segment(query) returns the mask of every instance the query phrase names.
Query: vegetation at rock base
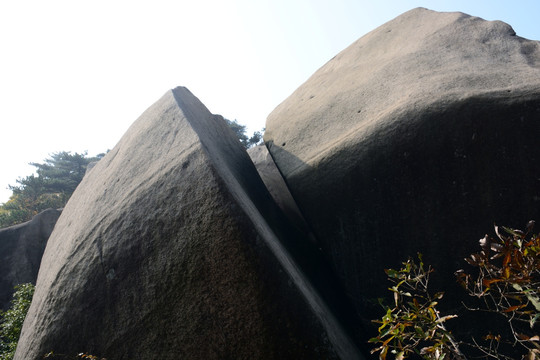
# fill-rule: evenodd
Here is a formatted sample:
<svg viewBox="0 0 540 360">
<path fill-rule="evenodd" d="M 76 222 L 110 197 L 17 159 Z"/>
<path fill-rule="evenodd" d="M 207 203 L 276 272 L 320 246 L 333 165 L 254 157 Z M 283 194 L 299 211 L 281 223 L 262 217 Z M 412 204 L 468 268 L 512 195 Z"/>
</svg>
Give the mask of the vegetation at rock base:
<svg viewBox="0 0 540 360">
<path fill-rule="evenodd" d="M 446 326 L 446 322 L 456 317 L 455 315 L 441 315 L 437 308 L 438 303 L 443 297 L 443 292 L 431 295 L 428 289 L 429 277 L 432 272 L 431 266 L 426 268 L 420 254 L 418 263 L 409 258 L 399 270 L 387 269 L 386 273 L 393 285 L 390 289 L 394 298 L 394 306 L 385 306 L 385 313 L 380 320 L 373 321 L 378 324 L 378 336 L 369 340 L 377 346 L 371 352 L 379 354 L 379 359 L 385 359 L 391 355 L 393 359 L 404 359 L 411 356 L 415 356 L 425 359 L 461 359 L 474 358 L 516 360 L 516 355 L 528 360 L 540 359 L 540 338 L 538 328 L 540 313 L 540 236 L 532 233 L 534 222 L 530 221 L 525 231 L 495 226 L 496 237 L 486 236 L 480 240 L 481 252 L 470 255 L 465 259 L 474 269 L 474 275 L 461 270 L 456 271 L 457 280 L 471 297 L 480 300 L 481 306 L 470 307 L 464 304 L 465 311 L 478 312 L 503 319 L 506 329 L 494 327 L 480 339 L 456 339 Z"/>
<path fill-rule="evenodd" d="M 230 128 L 231 128 L 238 138 L 241 144 L 247 149 L 254 146 L 259 145 L 262 141 L 263 134 L 264 132 L 264 128 L 260 131 L 255 131 L 250 138 L 246 133 L 246 126 L 238 123 L 237 120 L 232 121 L 227 119 L 225 119 Z"/>
<path fill-rule="evenodd" d="M 35 287 L 29 283 L 16 285 L 11 307 L 5 312 L 0 312 L 0 360 L 9 360 L 13 359 L 21 331 L 23 323 L 31 303 Z"/>
<path fill-rule="evenodd" d="M 94 355 L 91 355 L 87 353 L 80 353 L 76 355 L 72 356 L 67 355 L 63 354 L 58 354 L 51 351 L 44 356 L 43 359 L 58 359 L 71 360 L 71 359 L 75 360 L 79 359 L 94 360 L 107 360 L 106 358 L 102 358 Z"/>
<path fill-rule="evenodd" d="M 0 360 L 12 360 L 14 356 L 25 318 L 30 307 L 35 289 L 34 285 L 30 283 L 26 283 L 15 286 L 15 291 L 13 295 L 12 305 L 6 312 L 0 312 Z M 105 360 L 107 359 L 84 353 L 80 353 L 74 356 L 70 356 L 51 352 L 44 356 L 44 358 L 53 359 L 76 359 L 99 360 Z"/>
<path fill-rule="evenodd" d="M 84 176 L 88 164 L 102 158 L 106 154 L 100 154 L 95 157 L 87 157 L 87 153 L 73 153 L 62 151 L 52 155 L 42 163 L 29 163 L 36 168 L 36 173 L 17 180 L 17 185 L 8 187 L 12 192 L 10 200 L 0 206 L 0 228 L 10 226 L 30 220 L 36 214 L 48 208 L 60 208 L 65 205 Z"/>
</svg>

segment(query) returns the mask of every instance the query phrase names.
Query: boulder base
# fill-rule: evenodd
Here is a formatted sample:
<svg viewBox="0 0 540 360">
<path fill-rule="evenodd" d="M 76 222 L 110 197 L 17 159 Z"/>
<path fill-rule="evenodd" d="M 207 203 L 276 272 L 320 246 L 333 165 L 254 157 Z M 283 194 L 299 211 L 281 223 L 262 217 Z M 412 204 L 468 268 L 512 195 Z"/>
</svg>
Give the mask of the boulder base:
<svg viewBox="0 0 540 360">
<path fill-rule="evenodd" d="M 42 257 L 49 237 L 53 230 L 56 222 L 62 210 L 48 209 L 36 215 L 28 222 L 2 229 L 0 229 L 0 310 L 5 310 L 9 308 L 14 290 L 14 286 L 24 283 L 30 283 L 35 284 Z"/>
</svg>

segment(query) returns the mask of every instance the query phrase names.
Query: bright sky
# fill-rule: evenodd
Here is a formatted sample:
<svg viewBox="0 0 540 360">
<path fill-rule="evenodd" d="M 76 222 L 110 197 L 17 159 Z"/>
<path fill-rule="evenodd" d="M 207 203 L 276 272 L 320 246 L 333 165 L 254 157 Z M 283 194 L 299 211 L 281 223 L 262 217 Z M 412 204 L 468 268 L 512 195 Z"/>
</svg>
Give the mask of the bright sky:
<svg viewBox="0 0 540 360">
<path fill-rule="evenodd" d="M 60 151 L 84 152 L 95 155 L 113 147 L 135 119 L 169 89 L 180 85 L 188 87 L 212 112 L 247 125 L 251 131 L 262 129 L 268 114 L 322 65 L 361 36 L 408 10 L 420 6 L 439 11 L 460 11 L 489 20 L 503 20 L 511 25 L 520 37 L 540 40 L 540 0 L 460 0 L 442 1 L 385 0 L 178 0 L 174 1 L 72 0 L 0 0 L 0 203 L 7 201 L 10 195 L 7 185 L 34 172 L 28 162 L 41 162 L 52 153 Z"/>
</svg>

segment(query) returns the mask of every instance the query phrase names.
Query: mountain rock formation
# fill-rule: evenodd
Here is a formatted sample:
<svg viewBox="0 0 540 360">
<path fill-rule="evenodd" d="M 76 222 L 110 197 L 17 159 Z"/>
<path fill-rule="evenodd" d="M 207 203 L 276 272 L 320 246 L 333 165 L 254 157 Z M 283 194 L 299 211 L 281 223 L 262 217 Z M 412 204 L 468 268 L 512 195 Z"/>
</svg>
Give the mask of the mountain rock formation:
<svg viewBox="0 0 540 360">
<path fill-rule="evenodd" d="M 221 116 L 213 115 L 185 88 L 172 89 L 140 116 L 116 146 L 88 172 L 66 206 L 48 242 L 39 271 L 35 295 L 23 329 L 15 360 L 40 359 L 46 353 L 74 354 L 84 352 L 113 359 L 368 359 L 365 342 L 377 333 L 368 320 L 381 316 L 375 300 L 388 292 L 384 268 L 395 267 L 418 252 L 434 267 L 451 301 L 453 296 L 454 271 L 463 266 L 462 258 L 477 249 L 477 240 L 496 223 L 521 228 L 529 219 L 540 219 L 540 43 L 518 37 L 509 25 L 456 13 L 439 13 L 420 8 L 409 11 L 359 39 L 327 63 L 269 115 L 264 138 L 267 148 L 250 149 L 253 163 Z"/>
<path fill-rule="evenodd" d="M 54 228 L 56 222 L 61 213 L 61 210 L 49 209 L 36 215 L 29 221 L 22 224 L 16 225 L 6 228 L 0 230 L 0 310 L 6 310 L 10 305 L 15 286 L 22 283 L 31 283 L 35 284 L 43 253 L 48 239 Z"/>
<path fill-rule="evenodd" d="M 314 74 L 268 116 L 264 140 L 304 216 L 361 316 L 373 318 L 368 311 L 374 299 L 387 293 L 387 284 L 384 268 L 395 267 L 419 251 L 444 279 L 448 290 L 456 283 L 452 273 L 463 266 L 463 257 L 478 249 L 477 240 L 492 228 L 493 223 L 521 228 L 531 219 L 540 218 L 540 43 L 518 37 L 509 25 L 499 21 L 487 21 L 461 13 L 441 13 L 419 8 L 405 13 L 364 36 L 336 56 Z"/>
<path fill-rule="evenodd" d="M 302 235 L 289 226 L 270 197 L 247 154 L 221 116 L 211 115 L 203 104 L 185 88 L 177 88 L 168 92 L 135 122 L 120 141 L 85 177 L 67 204 L 48 243 L 39 273 L 35 295 L 25 323 L 15 359 L 39 359 L 46 353 L 74 354 L 85 352 L 113 359 L 308 359 L 347 358 L 359 356 L 357 350 L 283 244 L 302 241 Z"/>
</svg>

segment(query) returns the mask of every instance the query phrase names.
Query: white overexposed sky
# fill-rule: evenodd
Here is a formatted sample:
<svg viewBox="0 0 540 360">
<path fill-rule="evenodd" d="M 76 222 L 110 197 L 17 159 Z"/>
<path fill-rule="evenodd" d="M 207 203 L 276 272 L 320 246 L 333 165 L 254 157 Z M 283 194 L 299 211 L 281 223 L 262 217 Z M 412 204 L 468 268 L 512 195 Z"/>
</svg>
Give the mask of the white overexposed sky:
<svg viewBox="0 0 540 360">
<path fill-rule="evenodd" d="M 437 1 L 389 0 L 385 1 L 343 0 L 156 0 L 149 1 L 99 0 L 0 0 L 0 204 L 9 199 L 8 184 L 16 185 L 16 178 L 30 175 L 34 169 L 28 162 L 41 162 L 52 153 L 60 151 L 84 152 L 95 155 L 113 147 L 136 118 L 169 89 L 180 85 L 189 88 L 212 112 L 247 125 L 250 132 L 264 127 L 266 116 L 322 65 L 361 36 L 408 10 L 420 6 L 439 11 L 460 11 L 489 20 L 501 20 L 511 24 L 519 36 L 540 40 L 540 0 L 469 0 Z"/>
</svg>

